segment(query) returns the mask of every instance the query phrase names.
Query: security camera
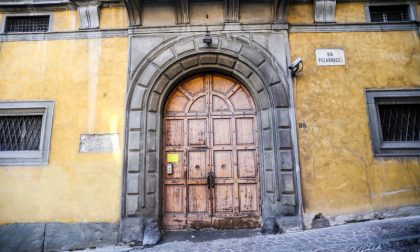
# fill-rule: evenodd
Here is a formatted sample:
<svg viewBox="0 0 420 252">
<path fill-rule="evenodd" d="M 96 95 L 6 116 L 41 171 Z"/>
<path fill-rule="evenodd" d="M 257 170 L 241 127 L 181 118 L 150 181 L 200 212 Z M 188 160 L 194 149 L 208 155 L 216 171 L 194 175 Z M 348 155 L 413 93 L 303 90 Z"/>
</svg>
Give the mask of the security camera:
<svg viewBox="0 0 420 252">
<path fill-rule="evenodd" d="M 299 57 L 297 57 L 293 62 L 289 68 L 292 72 L 292 77 L 296 77 L 296 75 L 297 73 L 302 71 L 303 69 L 303 62 L 301 58 Z"/>
</svg>

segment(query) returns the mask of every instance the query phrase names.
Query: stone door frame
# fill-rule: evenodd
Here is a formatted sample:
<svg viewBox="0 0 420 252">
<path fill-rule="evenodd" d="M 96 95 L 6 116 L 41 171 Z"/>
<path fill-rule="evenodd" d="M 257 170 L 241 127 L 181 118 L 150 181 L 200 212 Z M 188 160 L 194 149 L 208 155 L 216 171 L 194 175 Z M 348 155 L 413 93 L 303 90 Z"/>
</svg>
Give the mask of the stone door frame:
<svg viewBox="0 0 420 252">
<path fill-rule="evenodd" d="M 129 77 L 127 94 L 123 184 L 122 220 L 124 229 L 124 220 L 133 217 L 143 224 L 147 220 L 159 220 L 161 212 L 161 188 L 162 112 L 168 95 L 179 82 L 194 74 L 208 72 L 221 73 L 232 77 L 244 85 L 252 96 L 256 105 L 259 143 L 260 192 L 262 200 L 262 222 L 288 216 L 297 222 L 301 223 L 300 181 L 296 161 L 296 148 L 292 130 L 296 130 L 291 117 L 291 80 L 288 71 L 282 68 L 273 55 L 259 44 L 244 36 L 212 35 L 213 41 L 211 45 L 203 43 L 204 36 L 176 37 L 163 42 L 146 55 Z M 135 50 L 135 45 L 130 44 L 130 50 Z"/>
</svg>

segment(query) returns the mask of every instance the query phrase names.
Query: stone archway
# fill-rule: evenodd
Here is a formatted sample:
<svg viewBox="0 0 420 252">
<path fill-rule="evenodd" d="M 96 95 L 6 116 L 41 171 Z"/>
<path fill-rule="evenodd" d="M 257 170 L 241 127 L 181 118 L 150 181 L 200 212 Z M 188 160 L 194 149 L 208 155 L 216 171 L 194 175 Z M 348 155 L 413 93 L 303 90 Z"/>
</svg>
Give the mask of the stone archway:
<svg viewBox="0 0 420 252">
<path fill-rule="evenodd" d="M 259 45 L 242 37 L 213 36 L 213 43 L 209 46 L 202 42 L 203 36 L 172 39 L 163 43 L 152 51 L 135 69 L 130 81 L 127 95 L 126 118 L 126 136 L 123 205 L 123 230 L 124 228 L 124 217 L 136 217 L 138 223 L 148 219 L 159 220 L 161 206 L 160 169 L 162 162 L 161 158 L 162 130 L 162 109 L 171 90 L 182 80 L 191 75 L 210 71 L 231 76 L 246 86 L 256 103 L 259 138 L 259 168 L 260 172 L 263 221 L 285 216 L 293 216 L 299 220 L 300 206 L 298 194 L 291 130 L 289 88 L 286 70 L 281 68 L 272 55 Z"/>
</svg>

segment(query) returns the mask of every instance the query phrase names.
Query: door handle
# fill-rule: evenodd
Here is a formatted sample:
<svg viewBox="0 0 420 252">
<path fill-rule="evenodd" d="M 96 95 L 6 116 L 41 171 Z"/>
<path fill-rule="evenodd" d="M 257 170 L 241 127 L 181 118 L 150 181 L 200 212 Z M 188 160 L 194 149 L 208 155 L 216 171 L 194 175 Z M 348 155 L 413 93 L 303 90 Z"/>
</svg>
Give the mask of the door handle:
<svg viewBox="0 0 420 252">
<path fill-rule="evenodd" d="M 215 176 L 214 172 L 210 171 L 209 173 L 208 171 L 207 181 L 207 185 L 208 189 L 213 188 L 215 188 Z"/>
<path fill-rule="evenodd" d="M 207 186 L 209 190 L 211 187 L 211 172 L 208 172 L 207 179 Z"/>
</svg>

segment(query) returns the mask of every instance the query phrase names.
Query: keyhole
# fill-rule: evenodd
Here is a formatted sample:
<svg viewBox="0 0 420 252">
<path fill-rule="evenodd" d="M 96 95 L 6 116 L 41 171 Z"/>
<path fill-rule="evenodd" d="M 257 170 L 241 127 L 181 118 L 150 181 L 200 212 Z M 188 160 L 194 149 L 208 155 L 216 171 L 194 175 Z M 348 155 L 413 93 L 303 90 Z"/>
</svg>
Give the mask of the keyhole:
<svg viewBox="0 0 420 252">
<path fill-rule="evenodd" d="M 224 165 L 223 163 L 221 166 L 222 169 L 225 169 L 226 167 L 225 163 Z"/>
<path fill-rule="evenodd" d="M 198 165 L 196 165 L 195 168 L 198 169 L 201 167 Z"/>
</svg>

